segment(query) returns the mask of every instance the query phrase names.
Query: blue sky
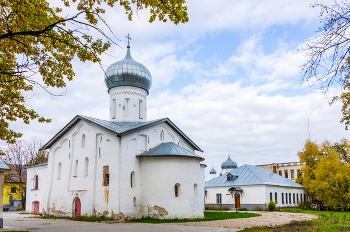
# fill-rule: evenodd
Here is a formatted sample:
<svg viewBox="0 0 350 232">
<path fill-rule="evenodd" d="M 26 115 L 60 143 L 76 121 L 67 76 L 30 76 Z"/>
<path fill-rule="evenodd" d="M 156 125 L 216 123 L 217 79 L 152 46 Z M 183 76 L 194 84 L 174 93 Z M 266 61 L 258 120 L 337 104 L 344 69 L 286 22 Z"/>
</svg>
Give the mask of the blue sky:
<svg viewBox="0 0 350 232">
<path fill-rule="evenodd" d="M 158 22 L 148 23 L 148 11 L 141 11 L 130 23 L 120 7 L 108 9 L 104 17 L 120 40 L 119 44 L 122 48 L 114 46 L 111 50 L 111 56 L 102 55 L 102 62 L 106 67 L 126 55 L 126 35 L 130 33 L 132 40 L 130 44 L 133 58 L 148 67 L 152 75 L 153 83 L 148 100 L 148 120 L 168 117 L 180 127 L 205 152 L 198 154 L 204 157 L 207 165 L 207 176 L 213 162 L 215 170 L 220 171 L 220 164 L 226 160 L 229 149 L 232 159 L 240 165 L 298 161 L 297 151 L 302 149 L 304 143 L 308 136 L 308 118 L 310 122 L 311 139 L 321 141 L 328 139 L 335 142 L 349 135 L 340 122 L 341 118 L 340 104 L 329 106 L 329 99 L 315 86 L 310 88 L 308 83 L 302 84 L 299 67 L 305 60 L 305 54 L 300 50 L 315 33 L 320 25 L 317 20 L 319 9 L 310 7 L 313 1 L 297 0 L 291 1 L 270 0 L 224 1 L 194 0 L 188 2 L 189 23 L 180 25 Z M 34 122 L 28 125 L 18 122 L 10 123 L 14 129 L 23 133 L 26 140 L 35 137 L 47 141 L 75 116 L 79 114 L 109 120 L 109 97 L 103 81 L 103 72 L 97 64 L 79 62 L 75 59 L 74 64 L 76 75 L 73 81 L 68 83 L 66 96 L 50 98 L 42 89 L 35 89 L 27 103 L 29 107 L 33 107 L 40 114 L 53 120 L 51 124 L 41 124 Z M 339 85 L 330 90 L 330 96 L 339 93 Z M 327 5 L 333 1 L 322 1 Z M 54 90 L 57 94 L 62 90 Z"/>
</svg>

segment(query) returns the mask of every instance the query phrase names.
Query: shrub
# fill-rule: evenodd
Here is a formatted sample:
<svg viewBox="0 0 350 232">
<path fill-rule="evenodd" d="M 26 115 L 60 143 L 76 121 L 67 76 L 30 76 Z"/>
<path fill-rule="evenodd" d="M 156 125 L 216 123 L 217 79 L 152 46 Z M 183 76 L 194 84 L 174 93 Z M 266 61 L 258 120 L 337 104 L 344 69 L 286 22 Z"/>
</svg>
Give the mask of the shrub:
<svg viewBox="0 0 350 232">
<path fill-rule="evenodd" d="M 222 211 L 220 210 L 225 211 L 229 211 L 230 209 L 230 208 L 226 206 L 222 206 L 220 209 L 220 206 L 216 207 L 217 206 L 207 205 L 205 206 L 205 210 L 215 210 Z"/>
<path fill-rule="evenodd" d="M 312 209 L 312 205 L 310 201 L 305 202 L 301 202 L 301 200 L 298 204 L 298 208 L 305 210 L 310 210 Z"/>
<path fill-rule="evenodd" d="M 275 201 L 272 201 L 272 200 L 268 203 L 267 207 L 269 211 L 275 211 L 276 209 L 276 205 Z"/>
<path fill-rule="evenodd" d="M 240 211 L 248 211 L 248 209 L 244 207 L 237 209 Z"/>
<path fill-rule="evenodd" d="M 258 206 L 254 206 L 253 211 L 263 211 L 264 209 L 262 207 Z"/>
</svg>

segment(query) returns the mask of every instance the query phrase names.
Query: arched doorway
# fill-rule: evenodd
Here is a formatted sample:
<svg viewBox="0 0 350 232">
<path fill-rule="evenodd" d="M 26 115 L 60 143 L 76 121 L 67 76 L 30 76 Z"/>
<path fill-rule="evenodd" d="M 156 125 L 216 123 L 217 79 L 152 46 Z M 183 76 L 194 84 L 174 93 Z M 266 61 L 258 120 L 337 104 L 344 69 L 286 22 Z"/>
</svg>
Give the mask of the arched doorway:
<svg viewBox="0 0 350 232">
<path fill-rule="evenodd" d="M 74 218 L 79 218 L 81 215 L 81 202 L 79 198 L 76 198 L 74 205 L 75 207 L 74 206 L 75 211 L 74 214 Z"/>
<path fill-rule="evenodd" d="M 40 204 L 39 201 L 35 201 L 34 204 L 34 214 L 39 214 L 39 208 Z"/>
</svg>

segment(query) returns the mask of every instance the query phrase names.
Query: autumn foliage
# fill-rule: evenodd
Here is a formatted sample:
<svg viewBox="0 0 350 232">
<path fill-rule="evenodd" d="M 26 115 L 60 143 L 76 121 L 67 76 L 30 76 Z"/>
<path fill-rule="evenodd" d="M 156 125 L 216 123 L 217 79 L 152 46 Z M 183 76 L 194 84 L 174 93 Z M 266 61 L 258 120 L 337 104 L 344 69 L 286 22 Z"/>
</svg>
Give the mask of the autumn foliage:
<svg viewBox="0 0 350 232">
<path fill-rule="evenodd" d="M 168 19 L 176 24 L 188 22 L 187 8 L 184 0 L 173 0 L 169 1 L 155 0 L 64 0 L 60 1 L 34 0 L 0 0 L 0 132 L 0 139 L 13 144 L 22 134 L 9 128 L 9 122 L 20 119 L 27 124 L 32 120 L 37 120 L 41 122 L 50 122 L 51 120 L 40 116 L 34 109 L 30 109 L 25 103 L 27 99 L 33 95 L 34 86 L 41 88 L 52 94 L 47 87 L 65 88 L 67 81 L 71 81 L 75 74 L 72 64 L 73 59 L 77 58 L 82 62 L 90 61 L 96 63 L 101 63 L 100 55 L 106 52 L 112 44 L 116 44 L 117 39 L 108 23 L 102 17 L 108 7 L 114 8 L 119 4 L 130 21 L 134 12 L 148 7 L 150 14 L 149 23 L 158 19 L 164 22 Z M 91 32 L 96 32 L 102 38 L 94 38 Z M 63 13 L 65 8 L 70 8 L 67 13 Z M 105 31 L 101 29 L 101 25 L 105 27 Z"/>
<path fill-rule="evenodd" d="M 301 170 L 303 174 L 298 177 L 297 182 L 303 185 L 309 194 L 309 198 L 321 203 L 330 208 L 337 209 L 348 210 L 350 206 L 350 164 L 349 160 L 350 154 L 350 144 L 348 140 L 342 139 L 340 143 L 335 143 L 333 144 L 327 140 L 320 144 L 307 140 L 302 150 L 297 153 L 301 162 L 306 164 Z"/>
</svg>

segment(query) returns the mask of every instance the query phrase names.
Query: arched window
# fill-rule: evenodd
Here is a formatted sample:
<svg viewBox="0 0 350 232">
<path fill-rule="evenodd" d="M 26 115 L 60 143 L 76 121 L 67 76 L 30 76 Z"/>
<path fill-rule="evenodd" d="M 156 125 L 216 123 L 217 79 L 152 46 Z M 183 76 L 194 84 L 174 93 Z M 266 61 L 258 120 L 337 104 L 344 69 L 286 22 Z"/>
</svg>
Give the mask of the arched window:
<svg viewBox="0 0 350 232">
<path fill-rule="evenodd" d="M 198 187 L 196 183 L 194 185 L 194 198 L 198 198 Z"/>
<path fill-rule="evenodd" d="M 84 148 L 85 146 L 85 134 L 82 135 L 81 143 L 81 147 Z"/>
<path fill-rule="evenodd" d="M 98 148 L 99 158 L 101 158 L 101 147 Z"/>
<path fill-rule="evenodd" d="M 135 171 L 131 172 L 130 179 L 131 188 L 134 188 L 135 186 L 135 172 L 133 172 Z"/>
<path fill-rule="evenodd" d="M 88 169 L 89 161 L 88 157 L 85 158 L 84 171 L 84 176 L 88 176 Z"/>
<path fill-rule="evenodd" d="M 160 136 L 160 141 L 164 141 L 164 131 L 161 131 Z"/>
<path fill-rule="evenodd" d="M 133 204 L 135 208 L 136 206 L 136 197 L 133 198 Z"/>
<path fill-rule="evenodd" d="M 77 177 L 78 169 L 78 160 L 76 160 L 75 163 L 74 171 L 74 175 L 72 176 Z"/>
<path fill-rule="evenodd" d="M 59 162 L 58 165 L 57 174 L 57 178 L 58 180 L 61 179 L 61 162 Z"/>
<path fill-rule="evenodd" d="M 175 183 L 174 190 L 175 197 L 180 197 L 180 185 L 178 182 L 176 185 Z"/>
<path fill-rule="evenodd" d="M 34 178 L 33 189 L 36 189 L 37 191 L 38 187 L 38 175 L 35 175 Z"/>
</svg>

